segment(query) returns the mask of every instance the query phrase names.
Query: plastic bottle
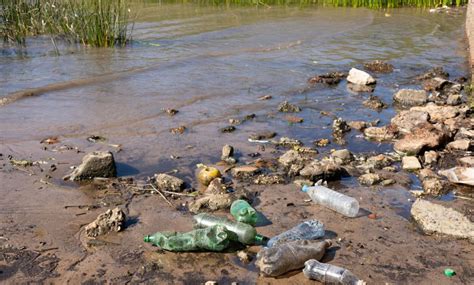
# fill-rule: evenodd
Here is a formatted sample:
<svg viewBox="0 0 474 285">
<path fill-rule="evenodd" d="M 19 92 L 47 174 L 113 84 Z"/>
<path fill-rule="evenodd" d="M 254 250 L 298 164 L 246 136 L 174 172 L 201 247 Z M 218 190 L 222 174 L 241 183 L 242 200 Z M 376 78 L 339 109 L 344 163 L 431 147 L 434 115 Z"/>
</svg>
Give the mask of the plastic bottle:
<svg viewBox="0 0 474 285">
<path fill-rule="evenodd" d="M 148 235 L 144 237 L 144 241 L 151 243 L 165 250 L 172 251 L 191 251 L 202 250 L 221 251 L 227 247 L 229 243 L 229 236 L 228 232 L 224 226 L 216 225 L 214 226 L 202 229 L 196 229 L 187 233 L 171 232 L 158 232 L 152 235 Z"/>
<path fill-rule="evenodd" d="M 275 246 L 275 245 L 289 241 L 298 240 L 312 240 L 324 237 L 325 233 L 324 224 L 316 220 L 308 220 L 296 226 L 291 229 L 276 236 L 271 238 L 266 245 L 269 247 Z"/>
<path fill-rule="evenodd" d="M 303 270 L 304 275 L 308 278 L 312 280 L 316 280 L 324 284 L 343 285 L 364 285 L 367 283 L 362 280 L 360 280 L 348 270 L 334 265 L 322 263 L 314 259 L 311 259 L 305 262 L 305 267 Z"/>
<path fill-rule="evenodd" d="M 258 266 L 262 274 L 268 276 L 278 276 L 290 271 L 304 267 L 305 263 L 308 259 L 321 259 L 324 255 L 326 250 L 331 244 L 330 240 L 319 241 L 311 240 L 299 240 L 285 243 L 269 248 L 263 248 L 257 255 L 256 265 Z"/>
<path fill-rule="evenodd" d="M 316 185 L 311 187 L 305 186 L 302 187 L 302 191 L 308 193 L 308 194 L 314 202 L 324 206 L 333 210 L 339 213 L 349 217 L 354 217 L 358 214 L 359 210 L 359 204 L 357 200 L 353 198 L 343 194 L 335 191 L 323 186 Z"/>
<path fill-rule="evenodd" d="M 210 227 L 216 225 L 221 225 L 225 227 L 229 232 L 229 239 L 234 241 L 238 241 L 244 244 L 266 244 L 267 238 L 258 234 L 257 233 L 255 228 L 247 224 L 239 222 L 234 222 L 227 219 L 223 217 L 219 217 L 208 214 L 202 213 L 194 216 L 193 218 L 195 222 L 195 227 L 201 228 L 206 227 Z"/>
<path fill-rule="evenodd" d="M 246 201 L 240 199 L 233 202 L 230 208 L 230 212 L 231 214 L 237 221 L 252 225 L 253 226 L 256 224 L 257 220 L 257 214 L 256 210 L 252 208 L 250 204 Z"/>
</svg>

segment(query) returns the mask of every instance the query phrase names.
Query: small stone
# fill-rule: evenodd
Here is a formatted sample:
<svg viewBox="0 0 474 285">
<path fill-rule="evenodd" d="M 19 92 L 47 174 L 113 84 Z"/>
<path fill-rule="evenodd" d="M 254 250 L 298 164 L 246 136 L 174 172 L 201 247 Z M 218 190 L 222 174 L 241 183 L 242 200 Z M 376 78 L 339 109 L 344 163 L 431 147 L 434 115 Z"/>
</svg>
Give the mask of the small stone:
<svg viewBox="0 0 474 285">
<path fill-rule="evenodd" d="M 352 121 L 348 122 L 348 124 L 351 128 L 361 131 L 364 130 L 368 126 L 367 122 L 363 121 Z"/>
<path fill-rule="evenodd" d="M 292 182 L 295 184 L 299 187 L 302 188 L 304 186 L 313 186 L 314 184 L 314 182 L 310 180 L 304 179 L 296 179 Z"/>
<path fill-rule="evenodd" d="M 403 139 L 397 141 L 394 145 L 394 149 L 396 152 L 403 153 L 409 155 L 415 155 L 424 150 L 432 149 L 437 147 L 445 141 L 447 137 L 445 133 L 437 129 L 433 125 L 427 124 L 423 124 L 413 129 L 411 133 L 407 134 Z"/>
<path fill-rule="evenodd" d="M 229 145 L 224 145 L 222 149 L 222 151 L 221 160 L 226 162 L 232 164 L 236 163 L 236 159 L 232 156 L 234 156 L 234 150 L 233 146 Z"/>
<path fill-rule="evenodd" d="M 376 80 L 366 72 L 363 71 L 352 67 L 347 78 L 347 81 L 354 84 L 363 85 L 368 85 L 375 84 Z"/>
<path fill-rule="evenodd" d="M 331 153 L 331 157 L 333 158 L 335 162 L 339 164 L 343 164 L 351 162 L 354 158 L 352 154 L 349 150 L 345 149 L 341 149 L 343 150 L 337 150 Z"/>
<path fill-rule="evenodd" d="M 379 73 L 392 73 L 394 68 L 392 64 L 383 61 L 377 60 L 374 61 L 370 62 L 364 64 L 365 69 L 370 70 L 368 71 Z"/>
<path fill-rule="evenodd" d="M 405 170 L 417 170 L 422 168 L 422 167 L 417 157 L 413 156 L 406 156 L 402 158 L 402 168 Z"/>
<path fill-rule="evenodd" d="M 165 110 L 166 112 L 169 116 L 173 116 L 177 114 L 179 111 L 175 109 L 169 108 Z"/>
<path fill-rule="evenodd" d="M 86 226 L 85 229 L 86 235 L 89 237 L 95 237 L 106 234 L 112 231 L 117 232 L 122 231 L 126 217 L 122 210 L 118 207 L 116 208 L 107 210 L 106 212 L 99 215 L 96 220 Z"/>
<path fill-rule="evenodd" d="M 448 73 L 441 67 L 435 67 L 420 75 L 416 77 L 416 80 L 425 80 L 430 79 L 435 77 L 439 77 L 445 79 L 449 78 L 449 73 Z"/>
<path fill-rule="evenodd" d="M 158 189 L 167 191 L 180 192 L 182 191 L 185 185 L 184 181 L 182 179 L 163 173 L 159 174 L 155 174 L 155 182 Z"/>
<path fill-rule="evenodd" d="M 386 108 L 387 108 L 387 106 L 379 97 L 370 95 L 368 99 L 363 102 L 363 105 L 368 108 L 376 110 L 380 110 Z"/>
<path fill-rule="evenodd" d="M 290 123 L 294 124 L 295 123 L 303 123 L 304 119 L 300 117 L 294 116 L 285 116 L 285 120 Z"/>
<path fill-rule="evenodd" d="M 438 159 L 439 156 L 437 152 L 435 151 L 426 151 L 424 154 L 424 159 L 425 165 L 432 165 L 436 163 Z"/>
<path fill-rule="evenodd" d="M 308 178 L 314 181 L 317 181 L 321 179 L 327 180 L 340 178 L 341 174 L 342 174 L 342 170 L 340 166 L 331 161 L 327 160 L 319 161 L 315 160 L 305 166 L 300 170 L 299 174 L 304 177 Z"/>
<path fill-rule="evenodd" d="M 261 101 L 265 100 L 269 100 L 273 98 L 271 95 L 265 95 L 260 97 L 257 99 Z"/>
<path fill-rule="evenodd" d="M 467 129 L 463 127 L 461 127 L 457 132 L 454 138 L 456 140 L 462 139 L 466 139 L 473 140 L 474 138 L 474 129 Z"/>
<path fill-rule="evenodd" d="M 377 215 L 374 213 L 372 213 L 368 215 L 368 218 L 371 219 L 377 219 Z"/>
<path fill-rule="evenodd" d="M 267 140 L 275 137 L 277 134 L 276 132 L 268 131 L 264 131 L 262 132 L 258 132 L 260 133 L 253 134 L 249 136 L 249 139 L 254 140 Z"/>
<path fill-rule="evenodd" d="M 371 186 L 378 183 L 382 181 L 382 178 L 377 174 L 372 173 L 368 173 L 360 176 L 358 179 L 361 185 Z"/>
<path fill-rule="evenodd" d="M 385 126 L 381 127 L 371 127 L 367 128 L 364 130 L 364 134 L 366 138 L 378 141 L 383 141 L 390 140 L 394 139 L 398 132 L 399 131 L 395 128 L 397 127 L 388 126 Z"/>
<path fill-rule="evenodd" d="M 302 164 L 308 159 L 296 150 L 289 150 L 281 156 L 280 156 L 278 160 L 280 164 L 281 164 L 285 167 L 289 167 L 294 164 Z"/>
<path fill-rule="evenodd" d="M 278 145 L 288 147 L 295 147 L 303 145 L 304 144 L 300 141 L 299 140 L 286 137 L 281 137 L 279 141 L 275 143 Z"/>
<path fill-rule="evenodd" d="M 260 172 L 260 169 L 257 167 L 249 165 L 246 165 L 242 166 L 234 167 L 231 171 L 233 177 L 242 179 L 244 178 L 248 178 L 257 174 Z"/>
<path fill-rule="evenodd" d="M 474 223 L 470 221 L 467 217 L 459 212 L 447 207 L 427 201 L 428 200 L 417 199 L 413 205 L 411 211 L 412 216 L 424 232 L 428 234 L 438 233 L 460 238 L 470 239 L 470 242 L 474 242 Z"/>
<path fill-rule="evenodd" d="M 249 263 L 252 259 L 252 258 L 247 252 L 243 251 L 238 251 L 237 253 L 237 257 L 239 258 L 241 262 L 245 263 Z"/>
<path fill-rule="evenodd" d="M 449 95 L 446 102 L 448 105 L 455 106 L 460 105 L 462 102 L 462 95 L 458 94 L 452 94 L 450 95 Z"/>
<path fill-rule="evenodd" d="M 170 131 L 172 134 L 183 134 L 187 128 L 184 126 L 180 126 L 179 127 L 171 128 Z"/>
<path fill-rule="evenodd" d="M 315 76 L 309 79 L 307 82 L 311 84 L 322 83 L 329 85 L 334 85 L 339 83 L 343 78 L 347 76 L 347 74 L 342 72 L 330 72 L 332 73 L 328 73 L 320 75 Z"/>
<path fill-rule="evenodd" d="M 393 179 L 387 179 L 383 180 L 380 184 L 383 186 L 387 186 L 395 184 L 397 182 Z"/>
<path fill-rule="evenodd" d="M 427 177 L 429 178 L 425 178 L 422 182 L 422 184 L 424 191 L 424 193 L 427 194 L 438 196 L 447 193 L 446 185 L 445 181 L 439 179 L 434 177 Z"/>
<path fill-rule="evenodd" d="M 330 143 L 329 139 L 323 138 L 324 139 L 319 139 L 314 141 L 313 143 L 317 146 L 320 147 L 324 147 L 328 145 L 329 143 L 330 145 Z"/>
<path fill-rule="evenodd" d="M 375 156 L 369 157 L 366 161 L 366 168 L 371 169 L 380 169 L 387 166 L 391 165 L 393 161 L 389 156 L 382 154 L 380 154 Z"/>
<path fill-rule="evenodd" d="M 266 174 L 261 174 L 256 177 L 253 182 L 255 183 L 253 184 L 264 185 L 281 184 L 285 182 L 284 176 L 276 174 L 272 174 L 264 175 Z"/>
<path fill-rule="evenodd" d="M 208 281 L 204 283 L 206 284 L 204 285 L 218 285 L 218 282 L 214 281 Z"/>
<path fill-rule="evenodd" d="M 230 133 L 235 131 L 236 129 L 236 127 L 231 125 L 232 126 L 227 126 L 220 129 L 220 132 L 225 133 Z"/>
<path fill-rule="evenodd" d="M 347 82 L 347 87 L 350 91 L 357 92 L 364 92 L 369 93 L 374 92 L 375 88 L 375 85 L 366 85 L 354 84 L 349 82 L 348 84 Z"/>
<path fill-rule="evenodd" d="M 398 130 L 403 133 L 411 133 L 412 129 L 422 124 L 427 123 L 429 119 L 429 115 L 427 112 L 419 111 L 406 110 L 401 112 L 391 119 L 391 124 L 397 127 Z"/>
<path fill-rule="evenodd" d="M 66 180 L 78 181 L 81 180 L 90 180 L 96 177 L 104 177 L 102 178 L 117 177 L 116 167 L 113 155 L 111 152 L 100 152 L 96 151 L 88 154 L 83 157 L 81 165 L 74 169 L 70 175 L 63 178 Z"/>
<path fill-rule="evenodd" d="M 423 82 L 423 89 L 429 92 L 432 91 L 442 91 L 448 85 L 452 85 L 453 83 L 443 78 L 437 77 L 429 79 L 428 79 Z"/>
<path fill-rule="evenodd" d="M 466 151 L 471 150 L 472 145 L 470 140 L 468 139 L 459 139 L 461 140 L 456 140 L 452 142 L 451 142 L 445 147 L 449 150 L 454 151 Z"/>
<path fill-rule="evenodd" d="M 404 106 L 419 106 L 425 104 L 428 100 L 428 96 L 427 92 L 423 90 L 406 89 L 402 89 L 395 93 L 393 98 L 395 102 L 396 102 Z"/>
<path fill-rule="evenodd" d="M 387 167 L 383 167 L 382 170 L 390 172 L 395 172 L 397 171 L 396 167 L 392 166 L 385 166 Z"/>
<path fill-rule="evenodd" d="M 439 178 L 439 177 L 433 170 L 425 168 L 426 169 L 421 169 L 418 174 L 418 176 L 422 181 L 429 178 Z"/>
<path fill-rule="evenodd" d="M 283 101 L 285 102 L 280 103 L 278 107 L 278 111 L 281 112 L 291 112 L 291 113 L 295 112 L 299 112 L 302 110 L 297 106 L 292 104 L 287 101 Z"/>
<path fill-rule="evenodd" d="M 334 133 L 341 133 L 349 132 L 351 129 L 347 122 L 345 121 L 341 118 L 338 118 L 333 121 L 332 128 Z"/>
</svg>

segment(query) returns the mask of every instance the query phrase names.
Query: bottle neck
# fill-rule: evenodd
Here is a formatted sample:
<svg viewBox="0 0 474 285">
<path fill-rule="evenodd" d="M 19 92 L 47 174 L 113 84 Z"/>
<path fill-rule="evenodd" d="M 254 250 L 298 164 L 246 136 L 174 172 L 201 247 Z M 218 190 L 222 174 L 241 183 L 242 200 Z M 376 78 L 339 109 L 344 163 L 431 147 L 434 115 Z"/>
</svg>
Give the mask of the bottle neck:
<svg viewBox="0 0 474 285">
<path fill-rule="evenodd" d="M 148 243 L 153 241 L 153 237 L 150 235 L 148 235 L 144 237 L 144 242 L 147 242 Z"/>
<path fill-rule="evenodd" d="M 266 245 L 269 239 L 266 237 L 262 235 L 256 234 L 255 239 L 255 243 L 258 245 Z"/>
</svg>

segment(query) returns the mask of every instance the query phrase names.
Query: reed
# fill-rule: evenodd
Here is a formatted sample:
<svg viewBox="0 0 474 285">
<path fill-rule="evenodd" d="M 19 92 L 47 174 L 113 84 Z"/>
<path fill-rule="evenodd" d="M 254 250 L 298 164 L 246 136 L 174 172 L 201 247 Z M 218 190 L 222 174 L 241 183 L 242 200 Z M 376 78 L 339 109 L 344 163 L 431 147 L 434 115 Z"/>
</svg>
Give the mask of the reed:
<svg viewBox="0 0 474 285">
<path fill-rule="evenodd" d="M 108 47 L 117 45 L 124 46 L 129 39 L 131 34 L 130 11 L 127 0 L 0 0 L 0 34 L 4 41 L 17 43 L 23 45 L 27 36 L 50 35 L 52 39 L 59 38 L 69 41 L 97 47 Z"/>
</svg>

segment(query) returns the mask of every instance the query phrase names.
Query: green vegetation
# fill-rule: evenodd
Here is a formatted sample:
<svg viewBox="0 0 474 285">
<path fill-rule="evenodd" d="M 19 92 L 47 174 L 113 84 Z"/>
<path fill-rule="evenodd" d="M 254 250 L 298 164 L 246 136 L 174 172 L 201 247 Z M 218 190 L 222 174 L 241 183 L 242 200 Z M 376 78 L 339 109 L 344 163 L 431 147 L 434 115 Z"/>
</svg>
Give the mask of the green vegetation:
<svg viewBox="0 0 474 285">
<path fill-rule="evenodd" d="M 7 42 L 13 42 L 24 45 L 26 37 L 44 34 L 50 35 L 53 41 L 59 37 L 68 41 L 98 47 L 108 47 L 118 45 L 125 45 L 130 35 L 129 25 L 130 11 L 126 0 L 0 0 L 0 36 Z"/>
</svg>

